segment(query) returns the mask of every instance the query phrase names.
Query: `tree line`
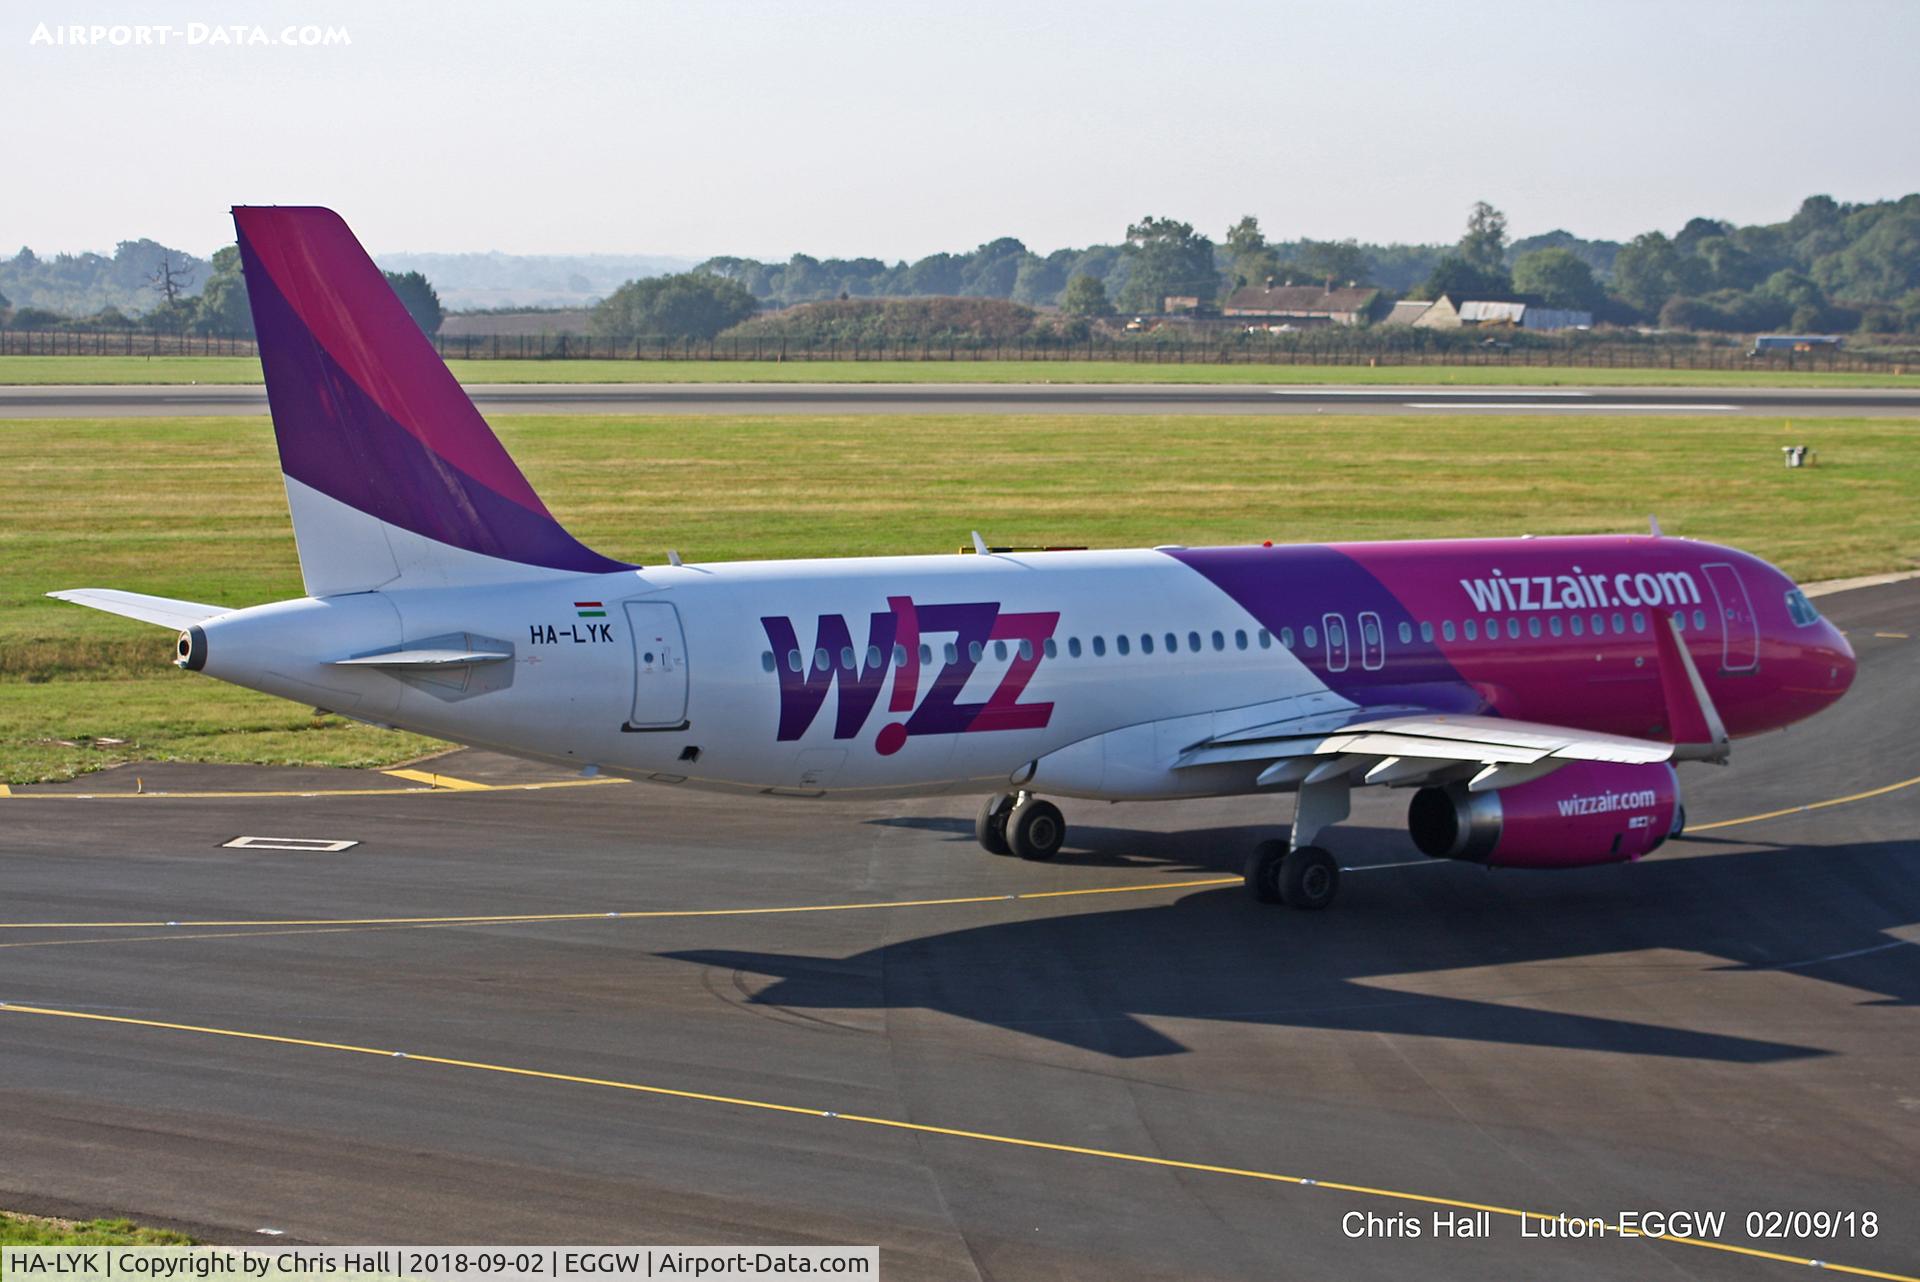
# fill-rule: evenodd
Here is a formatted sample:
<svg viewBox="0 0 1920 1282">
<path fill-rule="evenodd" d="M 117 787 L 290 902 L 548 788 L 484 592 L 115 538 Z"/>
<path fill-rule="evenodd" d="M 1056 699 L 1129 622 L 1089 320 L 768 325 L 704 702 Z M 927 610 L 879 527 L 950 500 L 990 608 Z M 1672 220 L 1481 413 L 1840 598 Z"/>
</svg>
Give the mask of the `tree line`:
<svg viewBox="0 0 1920 1282">
<path fill-rule="evenodd" d="M 1673 235 L 1650 231 L 1625 242 L 1587 240 L 1560 230 L 1512 240 L 1503 214 L 1485 201 L 1475 205 L 1453 245 L 1367 245 L 1356 241 L 1270 240 L 1253 214 L 1234 221 L 1218 239 L 1170 216 L 1143 216 L 1117 242 L 1036 255 L 1014 237 L 995 238 L 968 252 L 932 254 L 912 262 L 792 256 L 785 264 L 718 256 L 685 273 L 628 281 L 595 307 L 594 332 L 609 337 L 709 338 L 796 304 L 942 298 L 996 300 L 1086 325 L 1111 315 L 1159 313 L 1168 298 L 1187 300 L 1203 315 L 1238 288 L 1276 283 L 1372 285 L 1387 295 L 1525 300 L 1592 313 L 1598 323 L 1733 332 L 1766 330 L 1920 332 L 1920 193 L 1856 205 L 1812 195 L 1785 222 L 1743 226 L 1696 216 Z M 143 239 L 121 243 L 113 255 L 62 255 L 43 261 L 26 249 L 0 264 L 0 321 L 17 327 L 144 328 L 241 336 L 252 330 L 235 246 L 203 261 Z M 870 308 L 815 316 L 814 326 L 886 327 L 893 338 L 935 338 L 956 323 L 953 309 L 897 309 L 883 321 Z M 431 283 L 418 272 L 387 275 L 426 333 L 437 332 L 443 312 Z M 1007 313 L 976 312 L 969 326 L 1004 326 Z M 22 304 L 7 312 L 9 292 Z"/>
</svg>

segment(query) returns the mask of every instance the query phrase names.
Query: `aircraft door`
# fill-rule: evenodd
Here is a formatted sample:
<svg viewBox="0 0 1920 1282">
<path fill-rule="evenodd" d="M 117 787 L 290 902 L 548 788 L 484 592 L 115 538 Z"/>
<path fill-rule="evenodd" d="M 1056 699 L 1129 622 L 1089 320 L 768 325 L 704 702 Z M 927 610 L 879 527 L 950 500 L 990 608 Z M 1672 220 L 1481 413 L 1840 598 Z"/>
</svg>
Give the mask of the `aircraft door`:
<svg viewBox="0 0 1920 1282">
<path fill-rule="evenodd" d="M 1380 670 L 1385 665 L 1385 642 L 1383 626 L 1379 615 L 1371 610 L 1358 614 L 1361 637 L 1361 661 L 1363 669 L 1370 671 Z"/>
<path fill-rule="evenodd" d="M 1328 672 L 1345 672 L 1349 666 L 1349 644 L 1345 619 L 1340 614 L 1328 613 L 1323 616 L 1323 623 L 1326 664 Z"/>
<path fill-rule="evenodd" d="M 1702 567 L 1716 600 L 1724 638 L 1722 671 L 1726 673 L 1746 673 L 1757 670 L 1760 640 L 1757 620 L 1744 583 L 1735 567 L 1729 563 L 1709 563 Z"/>
<path fill-rule="evenodd" d="M 675 606 L 660 602 L 629 602 L 624 606 L 632 638 L 635 681 L 630 717 L 625 730 L 669 729 L 684 726 L 686 719 L 688 680 L 683 633 Z"/>
</svg>

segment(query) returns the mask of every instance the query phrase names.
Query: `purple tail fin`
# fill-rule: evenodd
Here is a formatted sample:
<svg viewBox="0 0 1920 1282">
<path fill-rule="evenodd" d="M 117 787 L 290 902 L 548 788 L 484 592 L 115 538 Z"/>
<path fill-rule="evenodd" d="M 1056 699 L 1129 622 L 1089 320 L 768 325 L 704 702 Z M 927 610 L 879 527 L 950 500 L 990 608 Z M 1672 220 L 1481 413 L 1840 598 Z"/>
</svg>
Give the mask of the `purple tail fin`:
<svg viewBox="0 0 1920 1282">
<path fill-rule="evenodd" d="M 517 567 L 572 573 L 599 573 L 631 568 L 582 546 L 548 511 L 345 223 L 331 210 L 309 207 L 237 207 L 233 212 L 263 370 L 308 590 L 316 594 L 364 590 L 411 577 L 454 583 L 468 577 L 497 578 Z M 457 552 L 490 559 L 479 563 Z"/>
</svg>

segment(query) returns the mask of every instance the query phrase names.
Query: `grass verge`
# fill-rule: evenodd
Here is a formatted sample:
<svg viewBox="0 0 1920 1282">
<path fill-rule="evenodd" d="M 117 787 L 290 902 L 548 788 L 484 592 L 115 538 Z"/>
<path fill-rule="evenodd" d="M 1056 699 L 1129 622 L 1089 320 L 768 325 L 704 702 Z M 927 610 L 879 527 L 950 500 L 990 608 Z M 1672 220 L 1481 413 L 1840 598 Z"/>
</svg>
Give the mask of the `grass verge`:
<svg viewBox="0 0 1920 1282">
<path fill-rule="evenodd" d="M 1914 424 L 1892 419 L 1794 420 L 1792 430 L 1700 416 L 914 416 L 888 417 L 503 417 L 495 426 L 546 501 L 584 542 L 629 561 L 659 563 L 670 545 L 690 560 L 953 551 L 977 527 L 995 542 L 1127 546 L 1640 530 L 1655 512 L 1669 533 L 1738 544 L 1811 581 L 1920 565 L 1920 457 Z M 138 759 L 377 765 L 420 755 L 432 741 L 370 729 L 171 669 L 169 632 L 45 599 L 56 588 L 115 587 L 234 606 L 300 595 L 301 585 L 271 433 L 263 418 L 9 421 L 0 434 L 0 781 L 26 782 Z M 1819 467 L 1783 469 L 1779 443 L 1813 443 Z"/>
<path fill-rule="evenodd" d="M 142 1227 L 123 1219 L 82 1221 L 0 1212 L 0 1245 L 23 1246 L 181 1246 L 194 1245 L 193 1239 L 178 1232 Z"/>
<path fill-rule="evenodd" d="M 701 383 L 724 382 L 860 383 L 1145 383 L 1263 385 L 1653 386 L 1800 387 L 1920 387 L 1920 370 L 1910 373 L 1826 373 L 1805 371 L 1617 369 L 1557 366 L 1441 366 L 1239 365 L 1078 361 L 760 361 L 452 360 L 448 364 L 464 383 Z M 236 384 L 261 382 L 258 360 L 250 357 L 115 357 L 0 356 L 0 384 Z"/>
</svg>

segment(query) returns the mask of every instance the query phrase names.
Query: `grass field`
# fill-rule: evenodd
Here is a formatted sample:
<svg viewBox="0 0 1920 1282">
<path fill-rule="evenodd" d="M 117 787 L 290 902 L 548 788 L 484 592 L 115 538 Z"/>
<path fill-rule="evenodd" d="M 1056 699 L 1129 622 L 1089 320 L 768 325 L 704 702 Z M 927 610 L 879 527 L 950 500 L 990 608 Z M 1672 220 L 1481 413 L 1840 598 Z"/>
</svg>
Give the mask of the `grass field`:
<svg viewBox="0 0 1920 1282">
<path fill-rule="evenodd" d="M 922 416 L 844 418 L 504 417 L 495 426 L 544 498 L 582 540 L 609 554 L 648 564 L 676 547 L 688 560 L 954 551 L 976 527 L 996 542 L 1106 546 L 1641 530 L 1653 511 L 1668 532 L 1740 544 L 1806 581 L 1920 565 L 1920 428 L 1898 420 L 1794 420 L 1790 439 L 1777 427 L 1693 416 L 1372 417 Z M 432 741 L 380 732 L 172 669 L 170 632 L 44 599 L 46 590 L 100 585 L 236 606 L 299 595 L 300 581 L 271 434 L 263 418 L 41 420 L 0 423 L 0 780 L 60 777 L 130 758 L 373 764 L 418 756 Z M 1778 446 L 1787 439 L 1816 446 L 1820 467 L 1783 469 Z"/>
<path fill-rule="evenodd" d="M 139 1227 L 125 1220 L 104 1220 L 78 1221 L 0 1212 L 0 1245 L 29 1246 L 55 1246 L 78 1245 L 107 1246 L 137 1245 L 144 1246 L 176 1246 L 193 1245 L 193 1239 L 176 1232 Z"/>
<path fill-rule="evenodd" d="M 464 383 L 694 383 L 719 382 L 874 383 L 1144 383 L 1264 385 L 1665 386 L 1824 387 L 1920 387 L 1920 369 L 1907 373 L 1831 373 L 1754 370 L 1706 371 L 1523 366 L 1319 366 L 1010 361 L 785 361 L 457 360 L 448 363 Z M 259 362 L 252 357 L 105 357 L 0 356 L 0 385 L 192 383 L 231 384 L 260 382 Z"/>
</svg>

